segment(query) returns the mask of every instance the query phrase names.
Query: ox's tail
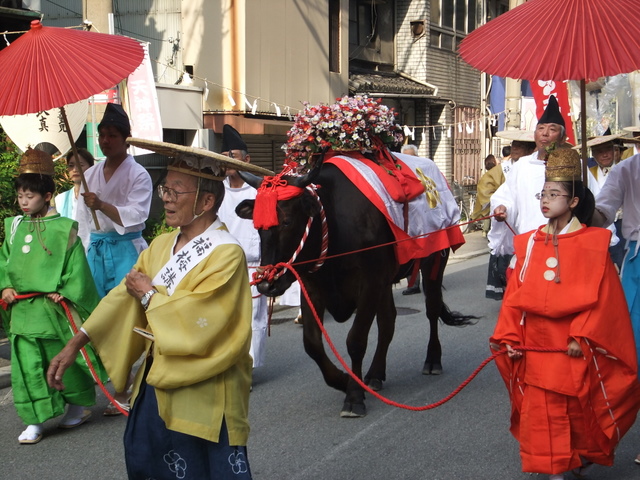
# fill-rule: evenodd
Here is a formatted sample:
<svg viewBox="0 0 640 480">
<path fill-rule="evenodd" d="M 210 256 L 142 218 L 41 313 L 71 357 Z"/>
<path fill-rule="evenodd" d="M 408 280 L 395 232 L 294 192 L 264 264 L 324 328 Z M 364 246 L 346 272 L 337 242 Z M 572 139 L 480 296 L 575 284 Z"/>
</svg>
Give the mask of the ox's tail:
<svg viewBox="0 0 640 480">
<path fill-rule="evenodd" d="M 472 325 L 476 324 L 481 317 L 479 317 L 472 315 L 465 315 L 455 311 L 451 311 L 447 305 L 443 301 L 442 308 L 440 314 L 440 318 L 445 325 L 461 327 L 463 326 Z"/>
</svg>

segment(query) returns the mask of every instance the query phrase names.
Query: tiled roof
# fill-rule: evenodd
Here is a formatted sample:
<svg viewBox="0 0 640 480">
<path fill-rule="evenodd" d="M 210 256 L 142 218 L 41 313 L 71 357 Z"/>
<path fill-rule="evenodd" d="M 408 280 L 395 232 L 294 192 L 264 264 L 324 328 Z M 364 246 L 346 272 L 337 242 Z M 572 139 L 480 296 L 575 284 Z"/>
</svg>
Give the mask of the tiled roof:
<svg viewBox="0 0 640 480">
<path fill-rule="evenodd" d="M 401 94 L 406 94 L 430 96 L 434 95 L 434 89 L 422 84 L 401 76 L 395 73 L 380 72 L 370 73 L 351 73 L 349 77 L 349 90 L 351 94 L 378 93 Z"/>
</svg>

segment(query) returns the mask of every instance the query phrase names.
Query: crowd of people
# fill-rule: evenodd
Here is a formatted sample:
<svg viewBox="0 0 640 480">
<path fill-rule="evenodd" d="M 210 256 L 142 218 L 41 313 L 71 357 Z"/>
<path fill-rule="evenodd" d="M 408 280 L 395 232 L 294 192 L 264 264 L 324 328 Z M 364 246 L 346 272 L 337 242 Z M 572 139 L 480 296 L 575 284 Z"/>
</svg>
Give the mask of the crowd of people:
<svg viewBox="0 0 640 480">
<path fill-rule="evenodd" d="M 20 444 L 37 444 L 46 434 L 44 422 L 59 416 L 59 428 L 76 428 L 89 420 L 96 398 L 94 381 L 113 382 L 114 401 L 103 414 L 114 415 L 129 411 L 124 439 L 126 468 L 130 479 L 171 478 L 211 478 L 252 478 L 247 452 L 249 395 L 253 369 L 265 365 L 268 327 L 267 300 L 249 283 L 260 262 L 260 237 L 252 222 L 235 215 L 237 204 L 256 197 L 256 190 L 244 182 L 237 171 L 263 172 L 252 164 L 248 146 L 234 127 L 223 125 L 221 153 L 131 138 L 130 120 L 121 105 L 109 104 L 98 128 L 103 163 L 82 148 L 65 157 L 73 189 L 55 196 L 52 158 L 43 152 L 29 149 L 22 158 L 15 186 L 22 215 L 4 219 L 7 236 L 0 252 L 3 324 L 11 343 L 11 375 L 15 407 L 26 428 L 17 436 Z M 503 150 L 500 164 L 492 154 L 485 159 L 485 172 L 478 184 L 478 202 L 471 218 L 487 218 L 483 229 L 491 251 L 485 296 L 503 302 L 489 348 L 507 353 L 496 360 L 511 399 L 511 432 L 519 442 L 523 471 L 547 474 L 551 480 L 564 479 L 567 471 L 583 477 L 594 464 L 612 465 L 616 445 L 633 424 L 640 407 L 638 375 L 640 328 L 640 245 L 640 154 L 625 159 L 623 137 L 609 134 L 586 140 L 594 159 L 584 184 L 580 155 L 567 144 L 564 120 L 553 95 L 534 132 L 505 133 L 511 144 Z M 127 151 L 132 144 L 172 158 L 157 191 L 163 203 L 166 223 L 173 230 L 154 239 L 149 246 L 142 237 L 154 189 L 150 175 Z M 81 349 L 96 368 L 97 378 L 91 376 Z M 419 280 L 402 294 L 420 293 Z M 416 146 L 405 145 L 403 152 L 419 156 Z M 80 329 L 72 336 L 69 321 Z"/>
</svg>

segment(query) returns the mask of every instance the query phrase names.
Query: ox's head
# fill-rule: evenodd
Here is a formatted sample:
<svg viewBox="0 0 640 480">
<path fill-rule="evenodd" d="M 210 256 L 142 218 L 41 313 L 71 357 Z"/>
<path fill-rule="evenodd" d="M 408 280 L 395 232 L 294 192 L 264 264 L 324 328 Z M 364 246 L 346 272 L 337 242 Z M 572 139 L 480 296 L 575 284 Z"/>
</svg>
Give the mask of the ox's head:
<svg viewBox="0 0 640 480">
<path fill-rule="evenodd" d="M 284 262 L 290 262 L 303 237 L 309 218 L 319 214 L 320 208 L 318 200 L 305 188 L 317 178 L 320 168 L 317 166 L 304 176 L 291 176 L 285 175 L 280 177 L 281 183 L 286 182 L 287 186 L 299 188 L 299 192 L 291 198 L 279 199 L 275 205 L 277 216 L 277 224 L 268 228 L 258 228 L 261 240 L 261 265 L 274 265 Z M 284 274 L 270 281 L 263 280 L 257 287 L 262 294 L 273 297 L 281 295 L 297 278 L 288 270 Z M 253 219 L 256 209 L 256 201 L 261 202 L 260 196 L 255 200 L 244 200 L 237 206 L 236 212 L 239 217 L 246 219 Z M 310 236 L 307 241 L 304 248 L 297 257 L 297 261 L 316 258 L 319 253 L 318 241 Z M 246 172 L 238 172 L 244 181 L 258 190 L 263 182 L 263 178 Z M 309 269 L 309 265 L 302 265 L 300 269 Z"/>
</svg>

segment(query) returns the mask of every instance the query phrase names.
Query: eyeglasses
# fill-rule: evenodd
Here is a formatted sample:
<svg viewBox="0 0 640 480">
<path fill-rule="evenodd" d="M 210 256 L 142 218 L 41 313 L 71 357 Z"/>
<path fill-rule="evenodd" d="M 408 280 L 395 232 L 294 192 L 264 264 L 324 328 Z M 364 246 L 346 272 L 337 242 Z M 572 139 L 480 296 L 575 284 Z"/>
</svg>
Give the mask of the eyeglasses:
<svg viewBox="0 0 640 480">
<path fill-rule="evenodd" d="M 246 155 L 243 150 L 232 150 L 230 151 L 222 152 L 222 155 L 229 157 L 233 159 L 245 162 Z"/>
<path fill-rule="evenodd" d="M 164 200 L 164 195 L 166 194 L 170 202 L 174 202 L 177 201 L 179 195 L 194 193 L 197 193 L 197 191 L 189 191 L 181 192 L 171 188 L 159 184 L 157 191 L 160 198 Z"/>
<path fill-rule="evenodd" d="M 550 199 L 548 200 L 553 201 L 558 197 L 566 197 L 570 198 L 570 195 L 554 193 L 554 192 L 547 193 L 545 192 L 535 193 L 535 197 L 537 200 L 541 200 L 545 198 Z"/>
</svg>

